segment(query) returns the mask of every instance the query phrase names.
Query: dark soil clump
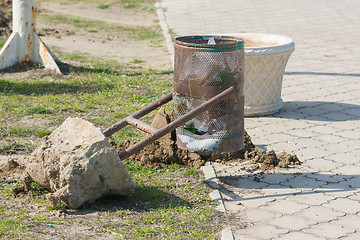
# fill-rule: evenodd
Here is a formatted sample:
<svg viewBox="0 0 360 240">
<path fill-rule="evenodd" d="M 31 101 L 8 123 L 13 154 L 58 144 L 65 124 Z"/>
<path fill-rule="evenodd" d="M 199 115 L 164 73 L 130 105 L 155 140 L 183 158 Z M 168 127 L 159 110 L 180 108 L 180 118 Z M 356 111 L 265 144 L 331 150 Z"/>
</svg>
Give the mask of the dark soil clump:
<svg viewBox="0 0 360 240">
<path fill-rule="evenodd" d="M 249 135 L 245 130 L 244 139 L 245 147 L 240 151 L 233 153 L 226 153 L 200 154 L 194 151 L 184 150 L 177 147 L 175 133 L 174 132 L 147 146 L 138 153 L 129 157 L 136 163 L 147 167 L 166 168 L 168 164 L 175 163 L 187 166 L 191 168 L 198 168 L 203 165 L 208 161 L 224 163 L 239 163 L 248 162 L 247 166 L 242 169 L 248 172 L 252 172 L 260 169 L 264 171 L 274 169 L 275 167 L 286 168 L 290 165 L 299 165 L 300 162 L 296 155 L 292 155 L 284 152 L 276 155 L 275 151 L 266 151 L 259 148 L 253 144 Z M 165 113 L 163 109 L 160 109 L 152 124 L 159 129 L 158 121 L 162 122 L 162 125 L 169 123 L 171 118 Z M 111 143 L 116 149 L 120 153 L 133 144 L 133 142 L 127 141 L 119 144 Z"/>
</svg>

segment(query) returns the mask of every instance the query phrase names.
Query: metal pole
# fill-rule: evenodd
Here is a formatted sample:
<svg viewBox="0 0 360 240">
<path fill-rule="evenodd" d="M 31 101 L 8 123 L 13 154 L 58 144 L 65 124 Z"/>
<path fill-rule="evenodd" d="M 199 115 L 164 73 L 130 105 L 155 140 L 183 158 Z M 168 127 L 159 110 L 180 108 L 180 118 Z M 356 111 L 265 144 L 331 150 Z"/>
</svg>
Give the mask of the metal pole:
<svg viewBox="0 0 360 240">
<path fill-rule="evenodd" d="M 61 72 L 52 56 L 50 51 L 41 40 L 36 33 L 35 29 L 36 23 L 36 15 L 35 0 L 13 0 L 13 32 L 3 47 L 0 52 L 0 70 L 11 66 L 17 63 L 25 61 L 31 61 L 39 63 L 48 69 L 61 73 Z"/>
</svg>

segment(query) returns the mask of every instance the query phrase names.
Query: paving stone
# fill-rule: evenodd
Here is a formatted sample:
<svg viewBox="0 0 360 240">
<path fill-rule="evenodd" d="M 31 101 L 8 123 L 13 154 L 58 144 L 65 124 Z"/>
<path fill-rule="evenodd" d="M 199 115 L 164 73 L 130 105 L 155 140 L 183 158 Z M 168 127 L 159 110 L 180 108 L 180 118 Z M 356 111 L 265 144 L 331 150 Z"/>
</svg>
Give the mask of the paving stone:
<svg viewBox="0 0 360 240">
<path fill-rule="evenodd" d="M 331 221 L 331 223 L 335 223 L 340 225 L 345 228 L 354 229 L 360 231 L 360 217 L 359 215 L 351 214 L 347 214 L 346 216 L 340 217 L 336 220 Z"/>
<path fill-rule="evenodd" d="M 245 229 L 235 230 L 234 235 L 236 236 L 240 235 L 254 238 L 258 240 L 268 240 L 276 236 L 289 232 L 288 230 L 282 229 L 277 229 L 276 227 L 269 225 L 257 224 L 259 225 L 255 225 L 249 226 Z M 235 239 L 239 239 L 241 238 L 237 238 Z"/>
<path fill-rule="evenodd" d="M 346 213 L 335 211 L 331 210 L 333 209 L 326 208 L 322 206 L 310 206 L 309 208 L 305 209 L 300 212 L 296 213 L 296 215 L 302 216 L 306 218 L 307 219 L 316 221 L 319 223 L 324 222 L 328 222 L 337 218 L 338 217 L 346 215 L 344 214 Z"/>
<path fill-rule="evenodd" d="M 353 146 L 341 143 L 331 143 L 323 146 L 324 149 L 332 153 L 336 153 L 336 154 L 340 153 L 344 153 L 349 152 L 353 150 L 355 150 L 357 149 Z"/>
<path fill-rule="evenodd" d="M 320 133 L 316 133 L 310 130 L 311 128 L 307 129 L 296 129 L 288 131 L 287 134 L 289 134 L 293 136 L 305 138 L 311 138 L 315 136 L 318 136 L 319 134 Z"/>
<path fill-rule="evenodd" d="M 320 206 L 320 205 L 328 202 L 328 201 L 336 199 L 336 197 L 334 196 L 330 196 L 323 194 L 325 193 L 307 192 L 303 192 L 303 193 L 295 195 L 296 196 L 291 196 L 286 199 L 288 201 L 292 201 L 300 203 L 307 205 L 314 206 Z"/>
<path fill-rule="evenodd" d="M 309 147 L 301 150 L 301 155 L 307 159 L 322 158 L 323 158 L 331 154 L 326 150 L 322 148 L 318 147 Z"/>
<path fill-rule="evenodd" d="M 335 154 L 334 154 L 324 157 L 324 159 L 329 160 L 336 161 L 334 162 L 345 164 L 352 164 L 360 162 L 358 161 L 360 160 L 352 155 L 353 154 L 347 153 L 337 153 Z"/>
<path fill-rule="evenodd" d="M 317 140 L 315 135 L 315 137 L 307 138 L 294 138 L 290 140 L 289 139 L 289 143 L 294 143 L 300 147 L 301 148 L 310 147 L 308 146 L 317 147 L 324 145 L 324 142 Z"/>
<path fill-rule="evenodd" d="M 360 191 L 357 191 L 357 192 L 347 197 L 351 200 L 360 201 Z M 360 210 L 359 211 L 360 213 Z"/>
<path fill-rule="evenodd" d="M 311 220 L 305 219 L 304 217 L 293 215 L 286 215 L 278 217 L 277 217 L 268 222 L 270 224 L 278 228 L 285 229 L 287 229 L 291 231 L 297 231 L 303 229 L 308 228 L 312 225 L 316 224 L 318 222 Z"/>
<path fill-rule="evenodd" d="M 272 212 L 263 209 L 253 208 L 247 208 L 246 211 L 246 218 L 245 216 L 246 221 L 255 222 L 266 222 L 271 220 L 277 217 L 280 217 L 281 215 L 280 213 Z"/>
<path fill-rule="evenodd" d="M 326 127 L 334 128 L 336 130 L 342 130 L 340 131 L 335 131 L 337 132 L 346 131 L 350 131 L 358 127 L 358 123 L 355 121 L 339 121 L 337 122 L 333 122 L 327 123 Z"/>
<path fill-rule="evenodd" d="M 265 174 L 263 179 L 260 180 L 263 182 L 264 182 L 275 185 L 281 183 L 279 182 L 289 181 L 295 178 L 295 175 L 291 174 L 274 173 L 272 174 Z"/>
<path fill-rule="evenodd" d="M 344 137 L 337 135 L 340 133 L 335 133 L 337 132 L 331 134 L 327 134 L 316 136 L 312 139 L 315 139 L 320 140 L 323 144 L 326 143 L 339 143 L 344 141 Z"/>
<path fill-rule="evenodd" d="M 337 183 L 343 181 L 344 181 L 349 178 L 349 179 L 352 177 L 348 177 L 341 175 L 337 175 L 330 172 L 322 172 L 320 173 L 308 173 L 304 174 L 305 176 L 305 177 L 318 180 L 329 183 Z"/>
<path fill-rule="evenodd" d="M 315 133 L 326 134 L 332 134 L 334 133 L 334 129 L 332 127 L 326 126 L 314 126 L 316 127 L 309 128 L 309 130 Z"/>
<path fill-rule="evenodd" d="M 352 234 L 348 234 L 347 236 L 339 238 L 339 239 L 344 240 L 359 240 L 360 238 L 360 230 L 356 230 L 356 232 Z"/>
<path fill-rule="evenodd" d="M 281 182 L 281 185 L 286 186 L 288 186 L 292 188 L 311 189 L 320 187 L 325 184 L 327 183 L 322 181 L 308 178 L 302 175 L 299 176 L 296 176 L 295 178 L 285 182 Z"/>
<path fill-rule="evenodd" d="M 282 240 L 326 240 L 326 238 L 321 237 L 317 237 L 311 234 L 304 233 L 300 232 L 292 232 L 285 234 L 279 237 L 273 239 Z"/>
<path fill-rule="evenodd" d="M 300 146 L 296 145 L 298 144 L 286 142 L 281 142 L 283 143 L 271 143 L 266 147 L 268 151 L 269 150 L 273 150 L 277 153 L 285 152 L 291 154 L 296 154 L 294 153 L 298 150 L 300 150 Z"/>
<path fill-rule="evenodd" d="M 344 165 L 340 163 L 339 163 L 329 160 L 326 159 L 326 157 L 323 159 L 314 159 L 308 160 L 305 164 L 304 162 L 304 166 L 308 166 L 315 171 L 330 171 L 334 169 L 336 169 Z"/>
<path fill-rule="evenodd" d="M 252 179 L 242 178 L 238 178 L 235 177 L 231 178 L 220 178 L 220 180 L 234 187 L 245 189 L 260 189 L 269 185 L 268 183 L 263 182 L 259 182 L 255 181 Z"/>
<path fill-rule="evenodd" d="M 283 214 L 294 214 L 294 213 L 302 211 L 304 209 L 308 208 L 308 206 L 303 204 L 301 204 L 294 202 L 283 200 L 276 200 L 276 201 L 269 203 L 265 206 L 261 206 L 260 209 L 264 209 L 266 210 L 275 212 Z"/>
<path fill-rule="evenodd" d="M 271 197 L 267 197 L 261 196 L 253 197 L 247 196 L 242 199 L 243 200 L 238 200 L 237 203 L 239 205 L 241 205 L 247 208 L 255 208 L 266 205 L 267 204 L 275 201 L 275 198 Z"/>
<path fill-rule="evenodd" d="M 290 196 L 291 196 L 303 193 L 301 189 L 295 189 L 287 187 L 276 185 L 270 185 L 270 186 L 266 188 L 261 190 L 262 194 L 264 194 L 265 197 L 271 197 L 278 200 L 279 199 L 284 199 Z"/>
<path fill-rule="evenodd" d="M 328 208 L 338 211 L 343 212 L 347 214 L 355 214 L 360 211 L 360 202 L 345 198 L 339 198 L 334 200 L 333 200 L 326 204 L 324 204 L 321 206 Z"/>
<path fill-rule="evenodd" d="M 339 132 L 334 133 L 334 135 L 338 136 L 342 138 L 346 138 L 354 140 L 358 140 L 360 136 L 359 132 L 354 129 L 345 131 L 343 130 Z M 360 110 L 359 111 L 360 113 Z"/>
<path fill-rule="evenodd" d="M 342 166 L 333 170 L 332 171 L 332 172 L 340 174 L 351 175 L 358 175 L 360 171 L 360 166 L 354 165 L 345 165 L 343 166 Z"/>
<path fill-rule="evenodd" d="M 302 230 L 302 232 L 308 233 L 310 234 L 314 234 L 315 236 L 324 237 L 328 239 L 338 239 L 341 237 L 347 236 L 348 234 L 356 232 L 355 231 L 355 230 L 344 228 L 341 225 L 333 223 L 320 223 L 320 224 L 310 227 L 312 228 Z"/>
</svg>

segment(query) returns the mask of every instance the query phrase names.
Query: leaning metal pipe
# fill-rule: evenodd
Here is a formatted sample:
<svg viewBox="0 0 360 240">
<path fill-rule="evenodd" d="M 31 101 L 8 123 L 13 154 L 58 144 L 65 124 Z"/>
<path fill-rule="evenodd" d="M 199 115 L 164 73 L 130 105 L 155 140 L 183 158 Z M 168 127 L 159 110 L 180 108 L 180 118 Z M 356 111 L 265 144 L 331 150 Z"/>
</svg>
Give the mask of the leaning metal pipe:
<svg viewBox="0 0 360 240">
<path fill-rule="evenodd" d="M 130 117 L 135 118 L 139 118 L 151 112 L 160 106 L 172 100 L 172 92 L 170 92 L 155 101 L 149 104 L 145 107 L 129 116 Z M 116 123 L 108 128 L 103 132 L 106 137 L 110 136 L 117 131 L 124 127 L 128 125 L 128 123 L 127 118 L 123 118 L 120 122 Z"/>
<path fill-rule="evenodd" d="M 232 95 L 236 93 L 236 88 L 232 86 L 207 101 L 196 108 L 195 108 L 186 114 L 160 129 L 158 131 L 142 140 L 138 142 L 119 154 L 120 159 L 125 159 L 134 154 L 138 152 L 144 147 L 152 143 L 163 136 L 181 126 L 199 114 L 204 112 L 216 104 L 228 98 Z"/>
</svg>

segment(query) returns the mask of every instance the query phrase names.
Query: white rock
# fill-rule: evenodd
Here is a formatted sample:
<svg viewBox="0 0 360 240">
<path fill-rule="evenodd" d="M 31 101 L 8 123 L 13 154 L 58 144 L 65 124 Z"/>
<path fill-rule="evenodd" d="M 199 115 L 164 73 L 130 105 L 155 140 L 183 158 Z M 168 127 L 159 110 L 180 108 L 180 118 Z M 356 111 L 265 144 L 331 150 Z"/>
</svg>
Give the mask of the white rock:
<svg viewBox="0 0 360 240">
<path fill-rule="evenodd" d="M 49 202 L 53 207 L 56 203 L 61 202 L 70 208 L 77 208 L 86 203 L 91 203 L 103 196 L 108 195 L 120 195 L 127 196 L 132 195 L 135 191 L 135 183 L 133 182 L 114 148 L 109 143 L 101 130 L 90 123 L 79 118 L 69 118 L 49 136 L 43 138 L 38 147 L 32 154 L 26 168 L 26 170 L 31 179 L 52 192 L 46 196 Z"/>
</svg>

